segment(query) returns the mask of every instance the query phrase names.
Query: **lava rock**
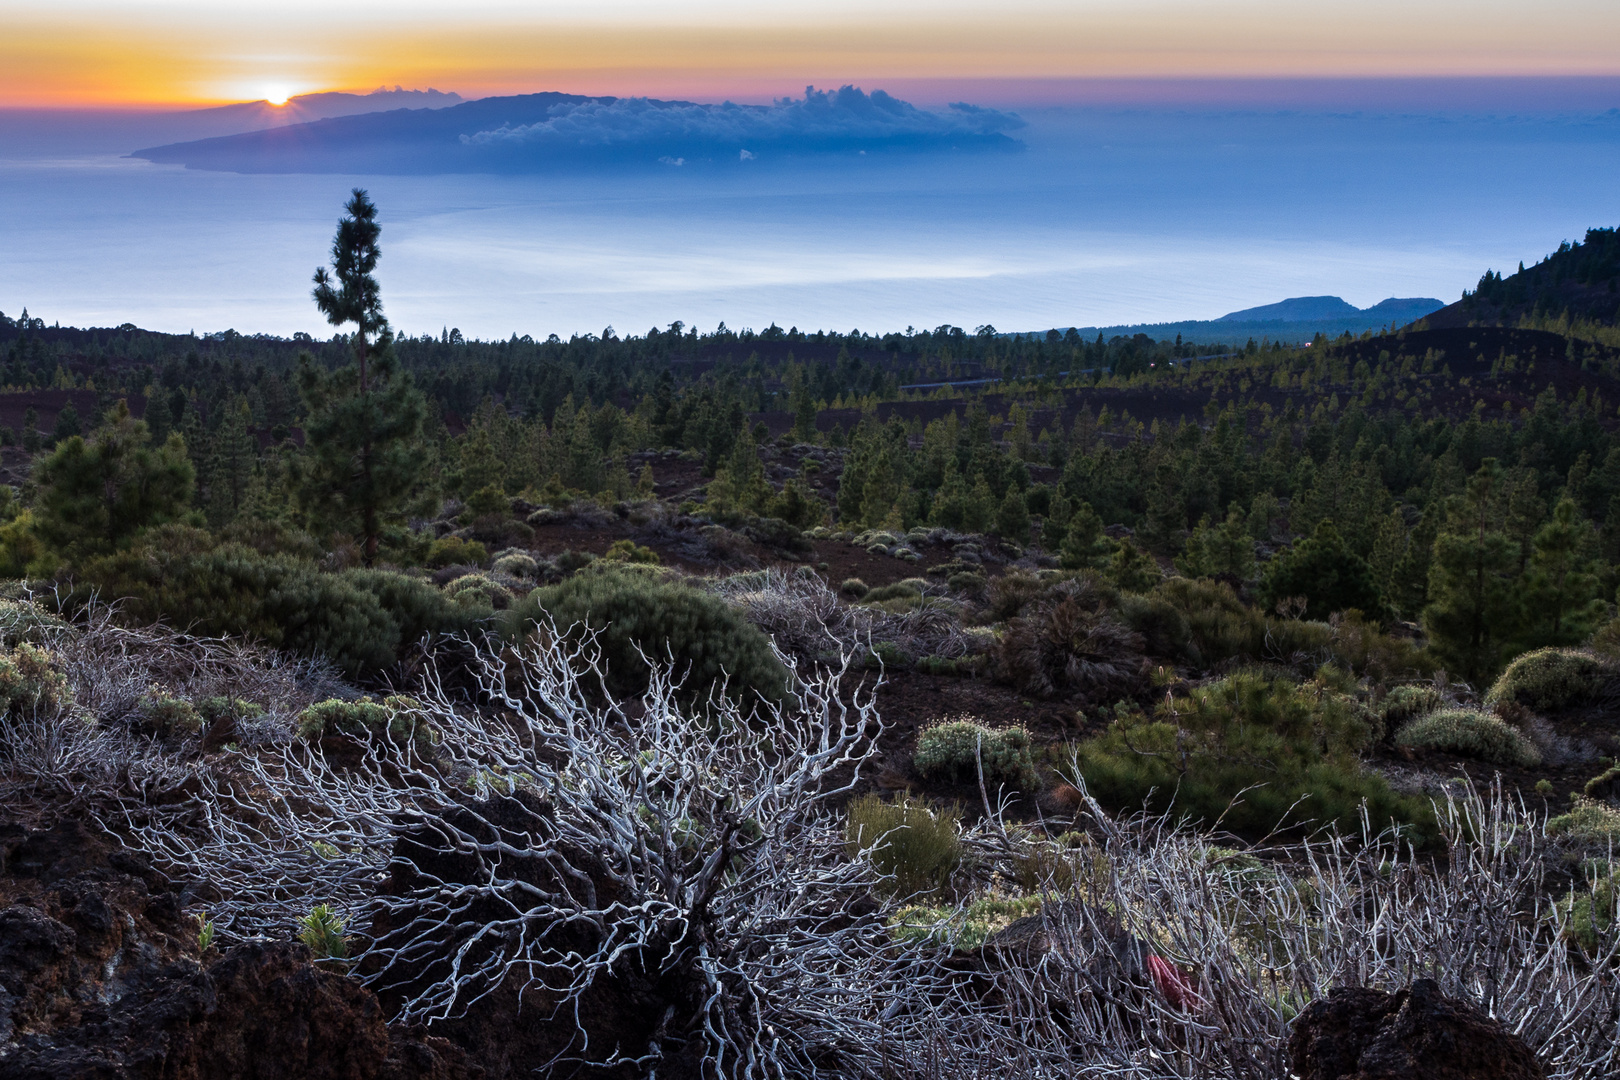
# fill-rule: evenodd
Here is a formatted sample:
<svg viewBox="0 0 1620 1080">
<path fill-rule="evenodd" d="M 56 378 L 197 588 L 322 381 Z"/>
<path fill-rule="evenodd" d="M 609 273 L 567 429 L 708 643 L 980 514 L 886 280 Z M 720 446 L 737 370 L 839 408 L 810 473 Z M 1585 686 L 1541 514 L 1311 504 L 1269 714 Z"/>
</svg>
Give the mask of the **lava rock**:
<svg viewBox="0 0 1620 1080">
<path fill-rule="evenodd" d="M 1291 1072 L 1301 1080 L 1545 1080 L 1545 1070 L 1525 1043 L 1472 1005 L 1443 996 L 1434 980 L 1420 979 L 1395 994 L 1367 988 L 1338 988 L 1308 1006 L 1296 1022 L 1289 1043 Z"/>
</svg>

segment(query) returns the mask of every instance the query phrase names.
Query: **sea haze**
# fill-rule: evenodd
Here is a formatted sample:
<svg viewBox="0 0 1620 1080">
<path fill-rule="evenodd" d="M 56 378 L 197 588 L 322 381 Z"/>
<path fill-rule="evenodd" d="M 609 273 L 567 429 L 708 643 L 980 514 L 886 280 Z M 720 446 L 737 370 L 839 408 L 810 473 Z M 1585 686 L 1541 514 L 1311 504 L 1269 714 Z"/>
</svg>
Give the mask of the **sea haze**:
<svg viewBox="0 0 1620 1080">
<path fill-rule="evenodd" d="M 695 133 L 685 144 L 664 117 L 599 100 L 564 123 L 524 115 L 490 128 L 507 164 L 543 154 L 547 167 L 466 172 L 460 132 L 440 173 L 418 145 L 409 170 L 326 154 L 315 172 L 229 172 L 245 163 L 167 150 L 157 162 L 127 155 L 219 133 L 193 115 L 0 114 L 0 309 L 78 325 L 138 324 L 171 331 L 326 332 L 308 298 L 309 275 L 324 255 L 348 188 L 366 186 L 382 209 L 384 300 L 397 327 L 414 334 L 453 326 L 479 337 L 640 331 L 678 319 L 698 326 L 894 329 L 948 324 L 1018 330 L 1208 319 L 1292 297 L 1338 296 L 1363 309 L 1391 296 L 1453 299 L 1488 266 L 1510 270 L 1595 227 L 1620 221 L 1620 113 L 1587 105 L 1487 112 L 1458 104 L 1421 111 L 1387 103 L 1356 109 L 1174 106 L 1024 107 L 1001 101 L 991 113 L 933 107 L 920 119 L 894 107 L 863 128 L 796 130 L 817 116 L 696 107 L 676 118 Z M 568 160 L 568 136 L 588 139 L 594 122 L 597 149 Z M 898 116 L 909 142 L 872 127 Z M 328 130 L 355 130 L 363 116 L 324 121 Z M 441 118 L 479 102 L 433 110 Z M 267 139 L 250 140 L 261 164 Z"/>
</svg>

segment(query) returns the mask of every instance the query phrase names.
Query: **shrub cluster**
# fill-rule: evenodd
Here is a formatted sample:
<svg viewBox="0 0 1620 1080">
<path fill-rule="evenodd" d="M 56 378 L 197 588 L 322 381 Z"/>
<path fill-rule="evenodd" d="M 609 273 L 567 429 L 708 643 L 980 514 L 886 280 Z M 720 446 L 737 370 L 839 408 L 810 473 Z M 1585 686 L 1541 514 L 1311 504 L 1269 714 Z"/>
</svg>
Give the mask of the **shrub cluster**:
<svg viewBox="0 0 1620 1080">
<path fill-rule="evenodd" d="M 1381 777 L 1364 769 L 1359 756 L 1376 735 L 1377 717 L 1325 678 L 1304 682 L 1240 671 L 1159 705 L 1152 716 L 1122 706 L 1106 731 L 1080 744 L 1075 763 L 1090 792 L 1107 806 L 1130 810 L 1146 807 L 1247 835 L 1264 835 L 1279 827 L 1334 824 L 1348 832 L 1358 831 L 1363 801 L 1376 827 L 1396 823 L 1416 825 L 1426 835 L 1434 824 L 1426 801 L 1397 795 Z"/>
<path fill-rule="evenodd" d="M 0 713 L 58 708 L 69 704 L 72 696 L 66 677 L 58 667 L 54 656 L 45 649 L 27 642 L 20 642 L 15 648 L 0 651 Z"/>
<path fill-rule="evenodd" d="M 914 766 L 924 778 L 955 783 L 977 783 L 981 761 L 986 784 L 993 787 L 1004 785 L 1020 791 L 1034 791 L 1041 785 L 1032 757 L 1030 733 L 1021 726 L 992 729 L 967 718 L 936 722 L 919 732 L 914 759 Z"/>
<path fill-rule="evenodd" d="M 542 617 L 548 617 L 563 633 L 592 634 L 603 658 L 608 688 L 616 694 L 631 695 L 645 691 L 651 671 L 644 656 L 657 659 L 672 658 L 677 672 L 685 675 L 684 692 L 690 699 L 705 699 L 723 680 L 733 697 L 751 692 L 769 700 L 779 699 L 786 689 L 786 673 L 764 634 L 748 623 L 740 611 L 712 594 L 652 572 L 610 568 L 575 575 L 556 585 L 539 588 L 503 615 L 502 629 L 510 641 L 530 632 Z"/>
<path fill-rule="evenodd" d="M 1457 754 L 1500 765 L 1532 767 L 1541 763 L 1541 751 L 1523 733 L 1492 714 L 1473 709 L 1456 708 L 1439 710 L 1420 717 L 1399 730 L 1394 737 L 1398 746 L 1431 749 Z"/>
<path fill-rule="evenodd" d="M 85 589 L 120 598 L 127 616 L 145 622 L 162 620 L 199 634 L 247 637 L 295 653 L 324 656 L 351 674 L 395 663 L 400 648 L 428 636 L 465 632 L 491 613 L 488 608 L 458 604 L 426 581 L 393 571 L 363 568 L 326 573 L 313 563 L 287 555 L 266 555 L 239 543 L 214 546 L 206 534 L 174 528 L 154 531 L 136 548 L 87 563 L 81 575 Z"/>
</svg>

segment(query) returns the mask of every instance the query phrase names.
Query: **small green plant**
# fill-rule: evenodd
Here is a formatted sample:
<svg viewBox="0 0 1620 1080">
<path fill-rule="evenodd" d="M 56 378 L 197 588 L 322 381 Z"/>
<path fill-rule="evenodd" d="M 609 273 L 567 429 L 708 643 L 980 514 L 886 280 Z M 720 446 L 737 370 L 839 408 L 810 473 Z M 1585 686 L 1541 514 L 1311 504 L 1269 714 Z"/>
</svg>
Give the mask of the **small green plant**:
<svg viewBox="0 0 1620 1080">
<path fill-rule="evenodd" d="M 964 718 L 937 722 L 919 733 L 914 760 L 917 771 L 927 779 L 961 783 L 977 783 L 981 760 L 985 782 L 991 787 L 1005 785 L 1021 791 L 1033 791 L 1039 788 L 1039 778 L 1032 759 L 1030 733 L 1021 726 L 993 729 Z"/>
<path fill-rule="evenodd" d="M 1536 782 L 1534 789 L 1536 793 L 1545 796 L 1553 794 L 1555 789 L 1553 783 L 1545 777 Z"/>
<path fill-rule="evenodd" d="M 1479 710 L 1461 708 L 1441 710 L 1421 717 L 1402 728 L 1395 736 L 1395 745 L 1454 753 L 1500 765 L 1531 767 L 1541 764 L 1542 753 L 1525 735 L 1493 715 Z"/>
<path fill-rule="evenodd" d="M 623 563 L 650 565 L 659 565 L 661 560 L 657 552 L 648 547 L 642 546 L 629 539 L 622 539 L 614 542 L 603 556 L 604 560 Z"/>
<path fill-rule="evenodd" d="M 1538 713 L 1555 711 L 1587 702 L 1596 697 L 1613 673 L 1612 666 L 1591 653 L 1572 649 L 1544 648 L 1523 654 L 1510 663 L 1486 695 L 1485 704 L 1490 708 L 1514 702 Z"/>
<path fill-rule="evenodd" d="M 962 857 L 957 814 L 946 811 L 936 813 L 923 804 L 904 797 L 892 804 L 871 793 L 853 800 L 847 809 L 845 829 L 846 850 L 852 859 L 864 855 L 889 882 L 894 894 L 904 897 L 937 893 L 947 886 Z"/>
<path fill-rule="evenodd" d="M 461 565 L 481 566 L 487 559 L 487 550 L 483 544 L 455 536 L 446 536 L 434 541 L 428 550 L 427 563 L 430 567 L 438 568 Z"/>
<path fill-rule="evenodd" d="M 220 696 L 212 696 L 196 702 L 196 708 L 205 725 L 212 725 L 228 719 L 235 720 L 252 720 L 264 715 L 265 709 L 257 703 L 243 699 Z"/>
<path fill-rule="evenodd" d="M 299 919 L 298 939 L 310 949 L 317 961 L 333 961 L 343 965 L 349 958 L 349 944 L 344 921 L 331 906 L 323 904 L 313 908 L 309 914 Z"/>
<path fill-rule="evenodd" d="M 1584 881 L 1575 885 L 1556 905 L 1563 924 L 1561 935 L 1565 941 L 1582 949 L 1590 954 L 1598 951 L 1602 938 L 1612 931 L 1616 913 L 1616 886 L 1613 866 L 1605 863 L 1596 863 L 1588 865 Z"/>
<path fill-rule="evenodd" d="M 502 585 L 480 574 L 468 574 L 457 578 L 444 586 L 444 594 L 458 604 L 474 607 L 501 610 L 511 605 L 512 596 Z"/>
<path fill-rule="evenodd" d="M 163 737 L 196 734 L 202 731 L 206 722 L 200 710 L 189 701 L 155 690 L 141 698 L 137 706 L 141 729 Z"/>
<path fill-rule="evenodd" d="M 860 600 L 867 596 L 871 590 L 861 578 L 853 577 L 843 581 L 839 588 L 839 593 L 846 598 L 854 600 Z"/>
<path fill-rule="evenodd" d="M 205 955 L 214 946 L 216 939 L 216 929 L 213 922 L 202 913 L 197 913 L 194 918 L 198 925 L 197 942 L 197 950 L 199 955 Z"/>
<path fill-rule="evenodd" d="M 297 716 L 295 730 L 298 737 L 313 740 L 329 734 L 363 738 L 380 737 L 414 742 L 421 751 L 430 750 L 438 741 L 438 734 L 427 721 L 419 701 L 395 694 L 378 702 L 367 696 L 354 701 L 330 699 L 309 706 Z"/>
<path fill-rule="evenodd" d="M 1043 905 L 1039 896 L 1008 897 L 992 895 L 976 899 L 964 907 L 913 905 L 901 909 L 889 922 L 890 931 L 899 941 L 909 944 L 929 944 L 966 951 L 981 947 L 988 938 L 1017 920 L 1038 913 Z"/>
</svg>

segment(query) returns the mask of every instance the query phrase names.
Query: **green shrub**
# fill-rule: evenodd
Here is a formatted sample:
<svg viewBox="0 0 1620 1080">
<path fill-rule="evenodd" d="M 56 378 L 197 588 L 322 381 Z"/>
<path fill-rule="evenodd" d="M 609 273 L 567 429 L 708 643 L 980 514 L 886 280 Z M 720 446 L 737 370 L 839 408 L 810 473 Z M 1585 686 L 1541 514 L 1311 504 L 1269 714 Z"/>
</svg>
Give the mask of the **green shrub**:
<svg viewBox="0 0 1620 1080">
<path fill-rule="evenodd" d="M 1240 671 L 1159 705 L 1152 716 L 1120 706 L 1109 728 L 1079 745 L 1076 763 L 1089 791 L 1104 805 L 1121 810 L 1151 809 L 1249 836 L 1262 836 L 1283 825 L 1297 829 L 1332 824 L 1351 834 L 1360 829 L 1360 806 L 1365 802 L 1375 828 L 1395 823 L 1416 825 L 1425 838 L 1432 837 L 1433 817 L 1427 801 L 1395 794 L 1381 777 L 1364 769 L 1358 756 L 1374 737 L 1375 719 L 1357 702 L 1321 682 L 1303 683 Z"/>
<path fill-rule="evenodd" d="M 136 710 L 140 728 L 163 737 L 201 733 L 206 723 L 200 711 L 189 701 L 159 692 L 146 694 L 138 703 Z"/>
<path fill-rule="evenodd" d="M 496 484 L 489 484 L 475 491 L 467 497 L 461 517 L 468 522 L 475 518 L 510 514 L 511 502 L 501 487 Z"/>
<path fill-rule="evenodd" d="M 312 561 L 319 560 L 324 552 L 321 544 L 307 532 L 284 523 L 244 517 L 236 520 L 218 533 L 220 543 L 239 543 L 266 555 L 283 554 Z"/>
<path fill-rule="evenodd" d="M 1392 687 L 1379 705 L 1379 714 L 1387 731 L 1396 731 L 1414 719 L 1438 710 L 1444 702 L 1440 694 L 1433 686 L 1413 685 Z"/>
<path fill-rule="evenodd" d="M 559 570 L 565 574 L 575 573 L 596 561 L 597 557 L 593 554 L 588 552 L 569 550 L 565 550 L 555 558 L 555 563 Z"/>
<path fill-rule="evenodd" d="M 397 659 L 399 647 L 431 634 L 465 631 L 489 610 L 460 610 L 428 583 L 390 571 L 353 569 L 329 574 L 310 563 L 283 555 L 267 556 L 237 543 L 196 551 L 156 542 L 85 564 L 81 588 L 121 597 L 124 616 L 140 621 L 162 621 L 197 633 L 254 638 L 272 647 L 306 655 L 324 655 L 351 675 L 390 665 Z"/>
<path fill-rule="evenodd" d="M 0 599 L 0 645 L 11 648 L 22 642 L 41 644 L 70 632 L 71 624 L 31 602 L 24 600 Z"/>
<path fill-rule="evenodd" d="M 27 642 L 21 642 L 14 648 L 0 653 L 0 713 L 59 708 L 71 703 L 72 695 L 65 676 L 57 667 L 56 658 L 47 650 Z"/>
<path fill-rule="evenodd" d="M 1399 730 L 1395 736 L 1395 745 L 1454 753 L 1500 765 L 1535 766 L 1541 763 L 1541 752 L 1526 736 L 1494 715 L 1477 710 L 1457 708 L 1437 711 L 1420 717 Z"/>
<path fill-rule="evenodd" d="M 1590 701 L 1597 696 L 1612 674 L 1612 667 L 1590 653 L 1571 649 L 1545 648 L 1523 654 L 1511 662 L 1488 692 L 1484 702 L 1490 707 L 1512 702 L 1539 713 L 1559 710 Z"/>
<path fill-rule="evenodd" d="M 989 787 L 1004 785 L 1023 791 L 1033 791 L 1039 788 L 1039 777 L 1032 762 L 1030 733 L 1021 726 L 991 729 L 966 718 L 938 722 L 923 729 L 918 736 L 914 764 L 920 774 L 927 779 L 957 783 L 977 783 L 981 757 L 984 777 Z"/>
<path fill-rule="evenodd" d="M 537 560 L 529 554 L 514 552 L 500 556 L 493 562 L 492 571 L 518 578 L 532 579 L 538 576 L 539 569 Z"/>
<path fill-rule="evenodd" d="M 1577 797 L 1568 813 L 1550 818 L 1547 826 L 1549 833 L 1565 837 L 1578 843 L 1611 846 L 1620 840 L 1620 810 L 1589 798 Z"/>
<path fill-rule="evenodd" d="M 492 613 L 488 610 L 453 601 L 428 581 L 395 571 L 375 569 L 352 569 L 340 572 L 340 578 L 373 596 L 387 617 L 398 627 L 399 643 L 403 646 L 469 632 Z"/>
<path fill-rule="evenodd" d="M 947 582 L 948 587 L 953 591 L 976 595 L 987 588 L 987 580 L 983 574 L 971 571 L 959 571 L 949 575 Z"/>
<path fill-rule="evenodd" d="M 1190 659 L 1203 665 L 1212 665 L 1233 657 L 1262 658 L 1266 639 L 1266 620 L 1261 613 L 1244 605 L 1226 582 L 1176 577 L 1166 580 L 1155 589 L 1154 595 L 1174 606 L 1185 618 L 1190 648 Z"/>
<path fill-rule="evenodd" d="M 1564 922 L 1562 936 L 1565 941 L 1582 949 L 1590 954 L 1598 952 L 1603 938 L 1612 931 L 1616 912 L 1616 885 L 1613 867 L 1605 865 L 1591 867 L 1587 878 L 1583 883 L 1575 885 L 1557 905 Z"/>
<path fill-rule="evenodd" d="M 904 797 L 892 804 L 871 793 L 853 800 L 847 809 L 844 835 L 848 856 L 853 859 L 864 853 L 872 864 L 890 883 L 891 892 L 902 897 L 939 893 L 946 888 L 962 857 L 956 813 L 934 812 L 924 805 Z"/>
<path fill-rule="evenodd" d="M 1191 630 L 1183 613 L 1173 604 L 1161 596 L 1121 595 L 1118 609 L 1120 617 L 1130 628 L 1142 636 L 1146 651 L 1153 655 L 1170 658 L 1176 658 L 1185 655 L 1191 642 Z"/>
<path fill-rule="evenodd" d="M 840 595 L 853 600 L 859 600 L 867 596 L 870 590 L 864 581 L 856 576 L 843 581 L 839 588 Z"/>
<path fill-rule="evenodd" d="M 450 535 L 435 540 L 430 547 L 426 565 L 435 568 L 459 565 L 482 565 L 487 559 L 487 550 L 483 544 L 476 541 Z"/>
<path fill-rule="evenodd" d="M 265 709 L 257 703 L 243 699 L 220 696 L 212 696 L 196 702 L 196 709 L 205 725 L 212 725 L 227 719 L 236 720 L 250 720 L 264 715 Z"/>
<path fill-rule="evenodd" d="M 882 604 L 889 601 L 898 600 L 915 601 L 921 599 L 922 591 L 910 582 L 898 582 L 889 585 L 873 588 L 866 592 L 862 598 L 862 603 L 873 604 Z"/>
<path fill-rule="evenodd" d="M 1583 789 L 1584 793 L 1588 798 L 1600 800 L 1611 798 L 1620 793 L 1620 764 L 1608 768 L 1603 772 L 1587 781 Z"/>
<path fill-rule="evenodd" d="M 1292 662 L 1300 658 L 1311 664 L 1319 663 L 1333 654 L 1334 632 L 1330 623 L 1301 619 L 1282 618 L 1267 620 L 1268 645 L 1266 650 L 1268 658 Z"/>
<path fill-rule="evenodd" d="M 443 587 L 443 594 L 460 605 L 503 610 L 511 605 L 512 595 L 500 584 L 480 574 L 468 574 L 455 579 Z"/>
<path fill-rule="evenodd" d="M 393 695 L 379 702 L 368 696 L 352 701 L 329 699 L 308 706 L 296 717 L 295 730 L 298 737 L 313 740 L 330 734 L 362 738 L 383 737 L 416 742 L 419 749 L 426 750 L 437 744 L 439 737 L 426 718 L 420 703 L 409 697 Z"/>
<path fill-rule="evenodd" d="M 1016 920 L 1039 913 L 1043 902 L 1040 896 L 1013 897 L 993 895 L 979 898 L 960 908 L 923 905 L 910 905 L 897 912 L 888 925 L 896 939 L 907 944 L 931 944 L 967 951 L 981 947 L 990 936 L 1004 929 Z"/>
<path fill-rule="evenodd" d="M 683 692 L 690 700 L 703 700 L 722 678 L 735 698 L 751 691 L 774 701 L 786 691 L 786 674 L 767 637 L 748 622 L 738 610 L 712 594 L 676 580 L 632 571 L 628 567 L 575 575 L 558 584 L 537 589 L 501 617 L 502 631 L 510 641 L 523 637 L 544 614 L 564 633 L 592 632 L 605 660 L 607 685 L 615 694 L 639 694 L 647 688 L 650 671 L 646 659 L 656 662 L 672 659 L 678 676 L 685 677 Z"/>
<path fill-rule="evenodd" d="M 661 560 L 657 552 L 650 548 L 638 545 L 631 539 L 622 539 L 612 543 L 602 559 L 618 562 L 649 565 L 659 565 Z"/>
</svg>

